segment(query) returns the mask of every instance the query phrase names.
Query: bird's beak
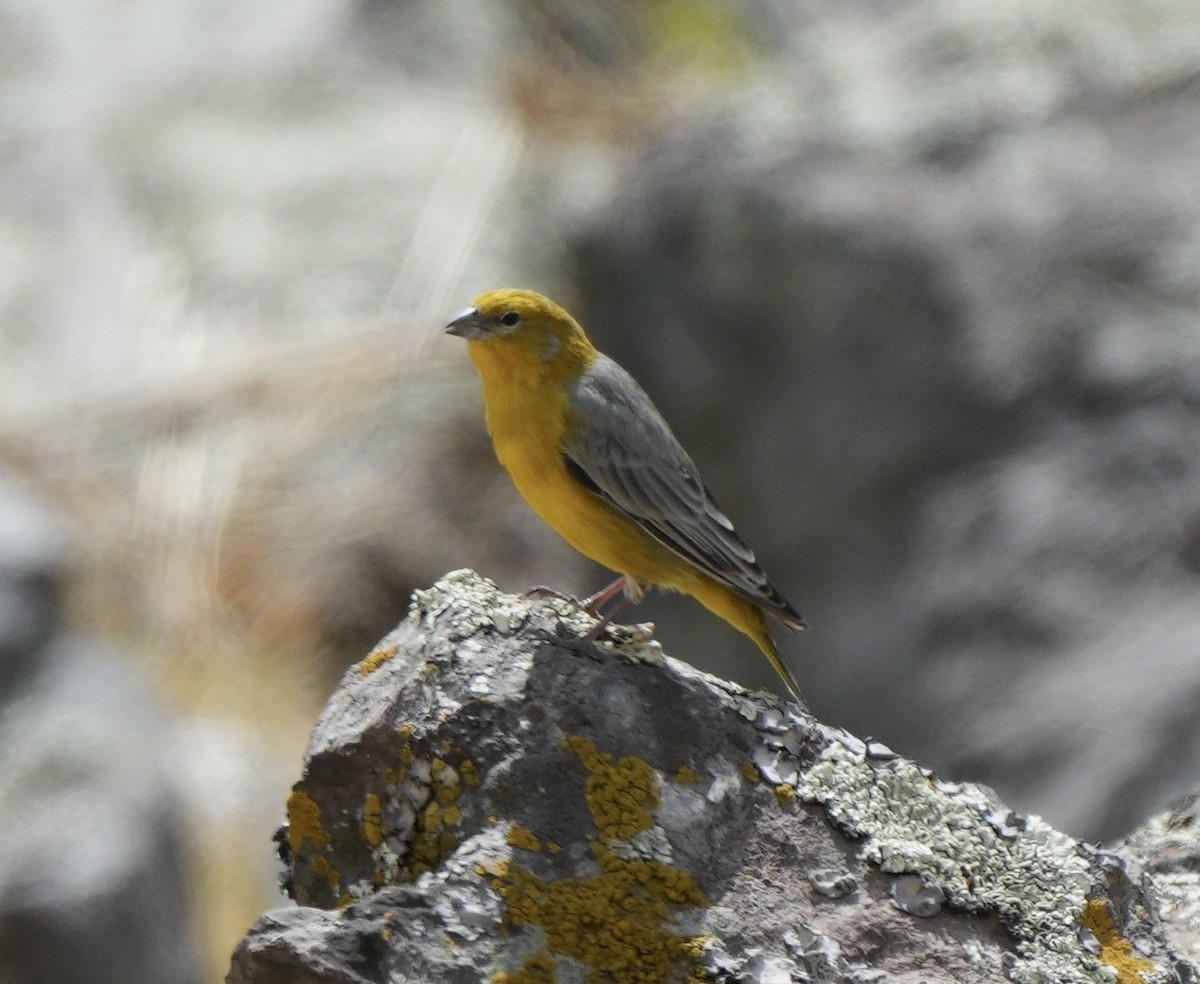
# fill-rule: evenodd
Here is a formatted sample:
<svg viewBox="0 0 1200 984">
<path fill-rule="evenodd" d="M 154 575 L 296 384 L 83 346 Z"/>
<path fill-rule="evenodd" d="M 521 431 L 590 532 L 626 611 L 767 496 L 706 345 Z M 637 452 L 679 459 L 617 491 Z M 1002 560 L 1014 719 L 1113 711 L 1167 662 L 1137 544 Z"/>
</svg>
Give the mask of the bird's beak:
<svg viewBox="0 0 1200 984">
<path fill-rule="evenodd" d="M 462 312 L 449 322 L 445 329 L 446 333 L 472 340 L 482 339 L 490 333 L 484 317 L 478 309 L 471 307 Z"/>
</svg>

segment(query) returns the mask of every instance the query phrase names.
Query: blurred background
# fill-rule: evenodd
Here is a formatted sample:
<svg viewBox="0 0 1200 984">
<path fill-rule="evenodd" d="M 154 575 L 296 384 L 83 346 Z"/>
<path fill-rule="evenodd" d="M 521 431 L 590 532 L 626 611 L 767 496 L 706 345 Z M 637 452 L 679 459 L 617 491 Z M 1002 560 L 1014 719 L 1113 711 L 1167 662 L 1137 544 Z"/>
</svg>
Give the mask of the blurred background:
<svg viewBox="0 0 1200 984">
<path fill-rule="evenodd" d="M 0 982 L 181 982 L 221 979 L 233 946 L 261 911 L 282 903 L 271 841 L 315 716 L 342 671 L 404 615 L 410 590 L 469 565 L 516 591 L 540 582 L 583 595 L 605 581 L 531 517 L 494 463 L 464 346 L 440 328 L 477 293 L 499 285 L 537 287 L 563 302 L 648 389 L 774 580 L 814 627 L 780 643 L 819 718 L 878 738 L 950 777 L 988 782 L 1012 805 L 1089 839 L 1117 838 L 1198 782 L 1200 758 L 1200 7 L 1192 0 L 853 0 L 307 0 L 263 5 L 225 0 L 0 0 L 0 831 Z M 780 686 L 751 645 L 690 601 L 656 597 L 640 609 L 670 653 L 751 686 Z"/>
</svg>

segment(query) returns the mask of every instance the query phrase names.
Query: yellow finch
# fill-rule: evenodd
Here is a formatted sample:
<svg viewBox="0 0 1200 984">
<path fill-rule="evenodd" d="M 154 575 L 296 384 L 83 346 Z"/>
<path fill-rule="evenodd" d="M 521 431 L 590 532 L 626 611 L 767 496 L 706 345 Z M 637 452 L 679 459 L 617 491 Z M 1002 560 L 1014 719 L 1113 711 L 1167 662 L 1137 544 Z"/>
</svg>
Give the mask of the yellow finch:
<svg viewBox="0 0 1200 984">
<path fill-rule="evenodd" d="M 482 294 L 446 327 L 448 333 L 468 339 L 469 352 L 482 380 L 487 425 L 498 457 L 532 510 L 579 552 L 623 576 L 594 598 L 607 600 L 623 587 L 627 600 L 638 601 L 648 584 L 685 593 L 751 638 L 798 698 L 798 684 L 779 658 L 763 613 L 794 630 L 806 627 L 800 615 L 769 582 L 750 550 L 712 499 L 695 466 L 645 392 L 626 371 L 595 348 L 573 316 L 548 298 L 527 290 L 503 289 Z"/>
</svg>

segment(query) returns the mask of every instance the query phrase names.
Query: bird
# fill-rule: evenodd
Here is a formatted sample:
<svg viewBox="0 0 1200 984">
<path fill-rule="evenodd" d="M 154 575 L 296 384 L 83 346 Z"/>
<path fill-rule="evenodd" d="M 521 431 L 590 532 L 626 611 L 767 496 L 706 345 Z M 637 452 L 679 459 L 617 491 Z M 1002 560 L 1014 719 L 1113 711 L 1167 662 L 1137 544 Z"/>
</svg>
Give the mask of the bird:
<svg viewBox="0 0 1200 984">
<path fill-rule="evenodd" d="M 446 333 L 463 338 L 482 383 L 485 418 L 497 458 L 530 508 L 577 551 L 620 575 L 584 604 L 592 613 L 622 592 L 626 603 L 637 603 L 650 586 L 686 594 L 753 640 L 795 697 L 802 700 L 798 683 L 780 657 L 768 626 L 767 615 L 792 631 L 808 627 L 798 612 L 775 588 L 702 481 L 698 469 L 642 387 L 617 362 L 597 350 L 575 318 L 551 299 L 530 290 L 506 288 L 480 294 L 445 327 Z"/>
</svg>

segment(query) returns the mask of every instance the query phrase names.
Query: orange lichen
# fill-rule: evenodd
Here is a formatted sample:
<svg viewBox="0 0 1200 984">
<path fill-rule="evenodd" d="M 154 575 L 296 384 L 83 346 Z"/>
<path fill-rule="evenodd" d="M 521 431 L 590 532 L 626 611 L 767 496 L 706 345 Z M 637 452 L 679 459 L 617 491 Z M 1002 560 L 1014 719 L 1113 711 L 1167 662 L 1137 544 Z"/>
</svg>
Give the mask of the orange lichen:
<svg viewBox="0 0 1200 984">
<path fill-rule="evenodd" d="M 384 836 L 382 806 L 379 795 L 374 793 L 368 793 L 365 798 L 362 814 L 361 828 L 364 839 L 374 848 L 382 842 Z"/>
<path fill-rule="evenodd" d="M 598 750 L 591 740 L 576 736 L 560 742 L 559 748 L 576 754 L 586 770 L 583 795 L 598 834 L 590 849 L 601 871 L 584 878 L 543 879 L 516 863 L 499 864 L 492 869 L 492 886 L 505 902 L 506 924 L 513 927 L 536 926 L 544 933 L 546 952 L 538 954 L 540 963 L 527 963 L 518 974 L 531 973 L 531 966 L 546 977 L 523 977 L 500 973 L 493 978 L 494 984 L 554 979 L 551 954 L 565 955 L 589 967 L 588 982 L 619 981 L 635 984 L 662 982 L 685 964 L 689 981 L 702 981 L 697 940 L 674 932 L 676 912 L 708 905 L 690 873 L 657 860 L 628 859 L 610 851 L 610 847 L 654 826 L 653 810 L 658 807 L 657 778 L 650 764 L 629 755 L 619 759 Z M 525 833 L 540 847 L 537 836 L 516 826 L 509 831 L 509 842 L 524 847 Z"/>
<path fill-rule="evenodd" d="M 310 859 L 311 870 L 316 878 L 328 887 L 331 891 L 336 893 L 340 886 L 340 872 L 330 864 L 327 858 L 320 854 L 313 854 Z"/>
<path fill-rule="evenodd" d="M 555 984 L 556 979 L 553 958 L 548 954 L 543 952 L 534 955 L 526 959 L 522 966 L 521 970 L 514 972 L 499 972 L 492 977 L 493 984 Z"/>
<path fill-rule="evenodd" d="M 308 842 L 315 848 L 324 848 L 331 840 L 321 825 L 321 810 L 317 803 L 303 791 L 294 788 L 287 800 L 288 843 L 293 853 L 300 854 L 304 841 Z"/>
<path fill-rule="evenodd" d="M 1144 984 L 1143 972 L 1153 971 L 1153 962 L 1133 953 L 1131 943 L 1121 935 L 1114 922 L 1107 902 L 1102 899 L 1088 899 L 1081 916 L 1081 923 L 1092 932 L 1101 947 L 1100 962 L 1112 968 L 1116 973 L 1117 984 Z"/>
<path fill-rule="evenodd" d="M 395 656 L 398 650 L 398 645 L 378 646 L 359 664 L 358 671 L 361 677 L 367 677 L 380 666 Z"/>
<path fill-rule="evenodd" d="M 506 836 L 507 842 L 514 847 L 533 852 L 541 852 L 542 844 L 533 832 L 517 824 L 512 824 Z"/>
<path fill-rule="evenodd" d="M 560 741 L 560 747 L 577 753 L 588 774 L 585 784 L 585 799 L 594 822 L 604 837 L 626 839 L 654 825 L 651 811 L 658 807 L 658 799 L 654 771 L 646 762 L 628 755 L 615 762 L 611 754 L 599 752 L 590 740 L 577 736 Z"/>
</svg>

